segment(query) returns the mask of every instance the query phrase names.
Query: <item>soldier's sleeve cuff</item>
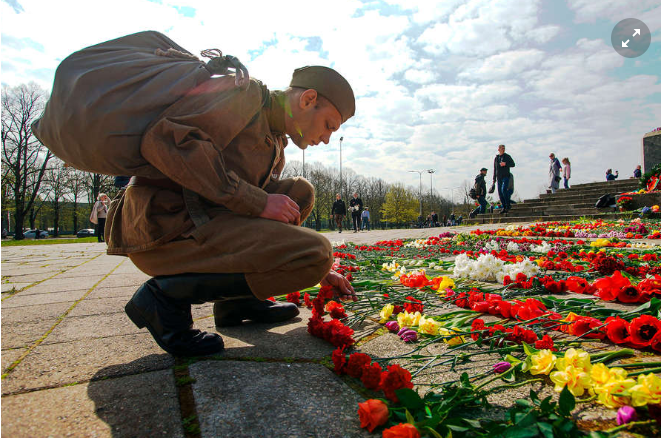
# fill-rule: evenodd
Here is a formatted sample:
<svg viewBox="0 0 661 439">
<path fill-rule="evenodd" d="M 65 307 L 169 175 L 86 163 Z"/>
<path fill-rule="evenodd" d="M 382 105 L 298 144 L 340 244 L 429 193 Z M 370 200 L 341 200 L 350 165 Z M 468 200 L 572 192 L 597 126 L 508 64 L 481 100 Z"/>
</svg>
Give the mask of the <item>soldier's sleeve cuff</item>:
<svg viewBox="0 0 661 439">
<path fill-rule="evenodd" d="M 266 206 L 268 195 L 265 191 L 242 180 L 240 180 L 234 193 L 230 200 L 225 202 L 225 206 L 234 212 L 249 216 L 259 216 Z"/>
</svg>

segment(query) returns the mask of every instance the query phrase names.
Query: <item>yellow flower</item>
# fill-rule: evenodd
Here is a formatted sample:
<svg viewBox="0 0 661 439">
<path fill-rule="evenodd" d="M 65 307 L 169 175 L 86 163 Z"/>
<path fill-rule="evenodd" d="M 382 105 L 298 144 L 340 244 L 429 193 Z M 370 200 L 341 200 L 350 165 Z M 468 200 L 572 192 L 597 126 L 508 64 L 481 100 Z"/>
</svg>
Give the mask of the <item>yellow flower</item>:
<svg viewBox="0 0 661 439">
<path fill-rule="evenodd" d="M 438 289 L 440 291 L 445 291 L 446 288 L 453 288 L 455 287 L 455 283 L 453 279 L 447 276 L 443 276 Z"/>
<path fill-rule="evenodd" d="M 612 409 L 629 404 L 629 397 L 625 396 L 616 396 L 616 394 L 620 394 L 625 392 L 636 384 L 635 380 L 631 378 L 626 378 L 624 379 L 612 379 L 602 386 L 597 387 L 595 386 L 594 390 L 598 397 L 598 402 Z"/>
<path fill-rule="evenodd" d="M 590 355 L 586 352 L 580 349 L 569 348 L 566 352 L 564 358 L 559 358 L 557 361 L 556 366 L 559 371 L 561 371 L 565 369 L 569 366 L 579 369 L 589 372 L 592 367 L 590 360 Z"/>
<path fill-rule="evenodd" d="M 600 387 L 604 385 L 610 381 L 613 376 L 613 374 L 609 368 L 602 363 L 596 363 L 592 368 L 590 374 L 593 385 L 596 388 Z"/>
<path fill-rule="evenodd" d="M 436 335 L 439 333 L 440 323 L 433 319 L 427 318 L 423 316 L 420 320 L 418 324 L 418 332 L 431 335 Z"/>
<path fill-rule="evenodd" d="M 537 375 L 541 374 L 548 375 L 551 371 L 556 363 L 557 357 L 553 355 L 551 350 L 545 349 L 537 352 L 530 357 L 531 365 L 529 370 L 532 375 Z"/>
<path fill-rule="evenodd" d="M 648 404 L 657 404 L 661 403 L 661 379 L 653 373 L 650 373 L 646 375 L 638 375 L 638 383 L 629 389 L 633 406 L 644 406 Z"/>
<path fill-rule="evenodd" d="M 406 327 L 417 326 L 422 316 L 417 310 L 415 313 L 410 314 L 406 311 L 402 311 L 404 312 L 397 314 L 397 320 L 400 327 Z"/>
<path fill-rule="evenodd" d="M 584 394 L 586 388 L 589 388 L 591 382 L 590 380 L 590 376 L 583 368 L 577 368 L 572 365 L 569 365 L 562 369 L 551 373 L 550 376 L 551 381 L 555 384 L 555 392 L 561 392 L 566 385 L 570 392 L 575 396 L 580 396 Z M 561 359 L 559 359 L 557 363 L 560 363 Z"/>
<path fill-rule="evenodd" d="M 390 304 L 386 304 L 382 309 L 379 314 L 381 318 L 380 323 L 385 323 L 391 316 L 394 310 L 394 305 Z"/>
<path fill-rule="evenodd" d="M 450 339 L 445 339 L 444 341 L 450 346 L 455 346 L 461 344 L 465 342 L 465 340 L 463 336 L 458 336 Z M 439 327 L 439 335 L 444 336 L 450 336 L 456 333 L 455 331 L 452 331 L 442 327 Z M 460 330 L 456 328 L 452 328 L 453 330 L 460 331 Z"/>
</svg>

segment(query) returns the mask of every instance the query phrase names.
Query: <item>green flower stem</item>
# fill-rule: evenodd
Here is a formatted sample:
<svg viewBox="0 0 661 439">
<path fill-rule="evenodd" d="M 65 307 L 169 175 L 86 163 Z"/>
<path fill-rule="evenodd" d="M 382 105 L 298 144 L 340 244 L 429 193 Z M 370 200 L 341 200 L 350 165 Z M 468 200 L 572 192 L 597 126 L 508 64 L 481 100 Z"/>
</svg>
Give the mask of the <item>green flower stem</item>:
<svg viewBox="0 0 661 439">
<path fill-rule="evenodd" d="M 640 363 L 636 363 L 620 364 L 610 366 L 612 367 L 617 367 L 626 369 L 629 368 L 635 368 L 653 366 L 661 366 L 661 362 L 644 362 Z"/>
<path fill-rule="evenodd" d="M 501 385 L 493 388 L 488 391 L 490 392 L 494 392 L 501 389 L 508 388 L 515 388 L 520 387 L 524 385 L 536 382 L 544 381 L 544 379 L 542 378 L 534 378 L 536 379 L 532 379 L 516 383 Z"/>
<path fill-rule="evenodd" d="M 640 421 L 630 422 L 626 424 L 606 430 L 603 432 L 606 433 L 612 434 L 622 430 L 629 429 L 634 426 L 640 426 L 653 425 L 658 421 L 654 420 L 648 420 L 646 421 Z"/>
<path fill-rule="evenodd" d="M 473 391 L 476 392 L 481 388 L 488 384 L 501 378 L 513 370 L 516 366 L 512 366 L 506 371 L 498 375 L 497 375 L 476 387 Z"/>
<path fill-rule="evenodd" d="M 591 355 L 592 363 L 606 363 L 620 357 L 629 357 L 635 354 L 632 349 L 620 349 L 622 350 L 599 353 Z"/>
<path fill-rule="evenodd" d="M 594 395 L 585 399 L 577 399 L 575 400 L 577 404 L 580 403 L 586 403 L 597 399 L 597 395 Z"/>
<path fill-rule="evenodd" d="M 656 373 L 661 372 L 661 367 L 658 367 L 654 368 L 645 370 L 628 373 L 628 376 L 636 376 L 641 374 Z"/>
</svg>

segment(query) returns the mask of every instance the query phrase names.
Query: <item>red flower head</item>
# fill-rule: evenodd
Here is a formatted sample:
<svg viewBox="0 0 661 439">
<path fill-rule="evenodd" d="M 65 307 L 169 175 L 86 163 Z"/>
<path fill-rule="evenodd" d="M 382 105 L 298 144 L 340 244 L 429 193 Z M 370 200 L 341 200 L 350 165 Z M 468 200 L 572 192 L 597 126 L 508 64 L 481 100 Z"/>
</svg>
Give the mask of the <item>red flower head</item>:
<svg viewBox="0 0 661 439">
<path fill-rule="evenodd" d="M 419 438 L 421 437 L 419 432 L 414 425 L 407 423 L 401 423 L 383 431 L 383 438 Z"/>
<path fill-rule="evenodd" d="M 347 316 L 343 307 L 340 303 L 333 301 L 329 301 L 325 306 L 326 311 L 330 313 L 331 318 L 336 319 L 341 319 L 347 317 Z"/>
<path fill-rule="evenodd" d="M 292 293 L 287 294 L 286 299 L 287 302 L 293 303 L 298 306 L 300 306 L 300 292 L 297 291 Z"/>
<path fill-rule="evenodd" d="M 477 332 L 479 332 L 485 329 L 485 325 L 483 320 L 481 319 L 475 319 L 472 324 L 471 327 L 471 331 L 473 331 L 472 335 L 471 333 L 471 337 L 474 341 L 478 339 L 480 334 Z"/>
<path fill-rule="evenodd" d="M 322 319 L 317 317 L 313 317 L 309 319 L 308 328 L 308 332 L 312 335 L 323 339 L 324 327 L 324 323 Z"/>
<path fill-rule="evenodd" d="M 655 337 L 661 330 L 661 322 L 657 319 L 649 315 L 642 315 L 632 320 L 629 327 L 631 336 L 630 343 L 635 347 L 640 348 L 649 346 Z"/>
<path fill-rule="evenodd" d="M 407 296 L 405 300 L 409 301 L 404 303 L 404 308 L 408 313 L 423 312 L 424 306 L 421 300 L 415 299 L 415 298 L 411 296 Z"/>
<path fill-rule="evenodd" d="M 657 332 L 652 340 L 651 339 L 650 347 L 654 350 L 658 352 L 661 352 L 661 331 L 657 331 Z"/>
<path fill-rule="evenodd" d="M 630 285 L 621 288 L 616 298 L 621 302 L 626 303 L 636 303 L 641 302 L 642 294 L 636 286 Z"/>
<path fill-rule="evenodd" d="M 365 366 L 362 371 L 361 380 L 364 386 L 369 389 L 374 390 L 380 390 L 380 385 L 382 373 L 382 367 L 377 363 L 375 362 Z"/>
<path fill-rule="evenodd" d="M 332 356 L 332 360 L 334 364 L 334 369 L 335 373 L 339 375 L 343 373 L 345 369 L 347 361 L 346 360 L 346 356 L 344 353 L 344 348 L 338 348 L 333 351 Z"/>
<path fill-rule="evenodd" d="M 589 286 L 589 282 L 583 278 L 578 276 L 569 276 L 566 281 L 566 285 L 568 290 L 576 293 L 583 294 L 585 293 Z"/>
<path fill-rule="evenodd" d="M 387 405 L 383 401 L 375 399 L 371 399 L 359 404 L 358 414 L 361 422 L 361 428 L 367 428 L 369 432 L 373 432 L 375 428 L 386 423 L 389 416 L 389 410 Z"/>
<path fill-rule="evenodd" d="M 362 353 L 352 353 L 349 358 L 346 368 L 346 373 L 350 376 L 356 378 L 361 378 L 363 372 L 363 368 L 367 366 L 371 363 L 371 358 L 369 355 Z"/>
<path fill-rule="evenodd" d="M 310 297 L 309 293 L 305 293 L 304 296 L 304 303 L 307 308 L 312 308 L 312 301 L 310 298 Z"/>
<path fill-rule="evenodd" d="M 548 349 L 554 351 L 558 350 L 554 347 L 554 343 L 552 338 L 547 334 L 545 334 L 542 339 L 535 342 L 534 347 L 537 349 Z"/>
<path fill-rule="evenodd" d="M 630 342 L 629 322 L 619 317 L 608 317 L 605 322 L 607 323 L 606 330 L 606 334 L 609 340 L 617 344 L 622 344 Z"/>
<path fill-rule="evenodd" d="M 620 271 L 616 271 L 611 277 L 605 277 L 596 280 L 593 284 L 596 289 L 595 295 L 606 301 L 612 301 L 616 299 L 620 291 L 623 287 L 631 285 L 629 279 L 623 276 Z"/>
<path fill-rule="evenodd" d="M 413 385 L 411 382 L 411 375 L 409 371 L 398 365 L 390 365 L 387 371 L 382 372 L 380 386 L 386 397 L 394 402 L 398 402 L 398 399 L 394 391 L 398 389 L 407 388 L 412 389 Z"/>
<path fill-rule="evenodd" d="M 602 339 L 606 336 L 601 330 L 597 330 L 590 332 L 593 329 L 602 325 L 603 325 L 603 322 L 595 318 L 589 317 L 585 317 L 581 316 L 571 325 L 570 334 L 577 336 L 584 336 L 585 338 Z"/>
</svg>

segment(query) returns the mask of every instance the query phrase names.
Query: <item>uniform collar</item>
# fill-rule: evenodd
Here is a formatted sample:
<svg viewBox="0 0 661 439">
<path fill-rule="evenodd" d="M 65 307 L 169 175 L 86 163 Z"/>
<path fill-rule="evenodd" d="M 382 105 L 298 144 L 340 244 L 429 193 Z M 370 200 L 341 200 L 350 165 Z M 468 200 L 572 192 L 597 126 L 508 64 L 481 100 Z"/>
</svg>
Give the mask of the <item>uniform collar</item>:
<svg viewBox="0 0 661 439">
<path fill-rule="evenodd" d="M 273 134 L 283 139 L 283 145 L 287 145 L 287 141 L 285 127 L 285 109 L 286 97 L 284 91 L 270 91 L 270 104 L 267 108 L 267 119 L 271 130 Z"/>
</svg>

